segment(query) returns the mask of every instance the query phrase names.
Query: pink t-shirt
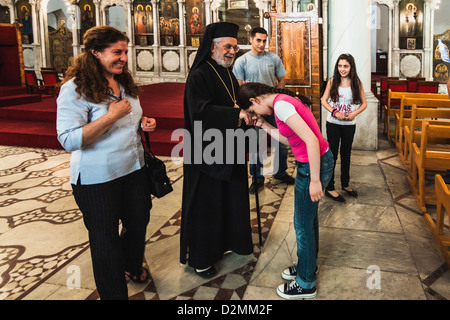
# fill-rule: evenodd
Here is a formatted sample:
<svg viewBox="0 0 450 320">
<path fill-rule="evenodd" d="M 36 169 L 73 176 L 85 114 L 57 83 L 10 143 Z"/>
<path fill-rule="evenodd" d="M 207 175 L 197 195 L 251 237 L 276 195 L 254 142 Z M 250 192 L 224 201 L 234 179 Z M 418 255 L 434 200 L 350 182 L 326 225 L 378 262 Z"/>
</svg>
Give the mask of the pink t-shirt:
<svg viewBox="0 0 450 320">
<path fill-rule="evenodd" d="M 293 97 L 283 94 L 279 94 L 275 97 L 273 105 L 275 118 L 280 134 L 287 137 L 293 153 L 296 160 L 300 162 L 309 162 L 306 145 L 304 141 L 283 121 L 278 118 L 277 112 L 281 111 L 276 108 L 286 108 L 286 102 L 294 106 L 296 111 L 310 128 L 319 140 L 320 152 L 321 157 L 328 149 L 328 142 L 323 137 L 317 122 L 311 110 L 307 107 L 299 100 Z"/>
</svg>

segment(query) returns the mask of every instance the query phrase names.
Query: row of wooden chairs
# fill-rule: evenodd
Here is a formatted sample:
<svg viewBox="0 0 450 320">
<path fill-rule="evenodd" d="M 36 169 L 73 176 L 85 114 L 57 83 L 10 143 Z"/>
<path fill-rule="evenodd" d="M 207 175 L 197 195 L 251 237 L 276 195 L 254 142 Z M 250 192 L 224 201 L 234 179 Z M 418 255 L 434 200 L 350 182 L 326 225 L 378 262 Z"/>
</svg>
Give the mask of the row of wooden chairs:
<svg viewBox="0 0 450 320">
<path fill-rule="evenodd" d="M 51 68 L 41 68 L 40 72 L 42 79 L 38 79 L 35 70 L 25 70 L 25 74 L 27 89 L 28 93 L 33 94 L 40 94 L 46 96 L 56 97 L 59 92 L 59 88 L 60 78 L 58 73 L 55 69 Z"/>
<path fill-rule="evenodd" d="M 395 116 L 396 121 L 393 141 L 397 147 L 400 158 L 407 172 L 407 179 L 412 193 L 419 207 L 446 262 L 450 268 L 450 234 L 448 230 L 448 225 L 450 209 L 450 185 L 446 185 L 441 175 L 442 172 L 450 173 L 450 100 L 448 95 L 443 95 L 416 93 L 403 93 L 400 99 L 400 105 Z M 434 220 L 426 207 L 431 204 L 436 204 L 436 216 Z M 398 98 L 398 93 L 390 92 L 390 98 Z M 428 179 L 433 176 L 433 183 Z"/>
<path fill-rule="evenodd" d="M 441 126 L 450 130 L 450 100 L 448 95 L 443 95 L 412 93 L 403 93 L 401 98 L 396 96 L 400 93 L 389 92 L 389 98 L 400 98 L 400 107 L 391 111 L 395 111 L 395 132 L 391 139 L 397 148 L 400 158 L 408 174 L 407 178 L 414 196 L 421 210 L 424 212 L 426 203 L 435 203 L 433 199 L 433 192 L 425 189 L 425 171 L 432 169 L 436 171 L 450 169 L 450 137 L 438 136 L 427 137 L 425 133 L 428 130 L 423 127 L 425 123 L 434 129 L 434 126 Z M 439 159 L 445 158 L 448 152 L 449 159 L 448 168 L 446 162 L 436 162 L 428 168 L 422 160 L 426 155 L 433 156 L 437 151 Z M 431 198 L 426 195 L 431 193 Z M 445 133 L 444 129 L 440 130 Z"/>
<path fill-rule="evenodd" d="M 423 119 L 429 119 L 430 123 L 437 125 L 446 125 L 450 124 L 450 99 L 443 99 L 405 98 L 402 101 L 402 107 L 399 114 L 396 115 L 396 126 L 395 143 L 399 153 L 399 157 L 406 169 L 410 170 L 410 157 L 412 153 L 413 143 L 419 143 Z M 411 110 L 405 110 L 405 106 L 412 106 Z"/>
<path fill-rule="evenodd" d="M 436 206 L 436 218 L 434 221 L 429 213 L 425 213 L 424 217 L 441 252 L 448 266 L 450 267 L 450 237 L 448 231 L 446 232 L 444 228 L 445 220 L 449 221 L 450 209 L 450 194 L 449 185 L 446 185 L 441 175 L 437 174 L 435 178 Z"/>
<path fill-rule="evenodd" d="M 411 132 L 411 137 L 410 160 L 408 170 L 407 180 L 410 186 L 413 195 L 421 211 L 425 213 L 427 204 L 436 204 L 436 196 L 434 186 L 428 187 L 426 181 L 426 173 L 444 172 L 450 169 L 450 109 L 446 109 L 446 114 L 442 113 L 442 117 L 447 117 L 436 120 L 422 120 L 422 126 L 420 135 L 416 134 L 417 130 Z M 433 117 L 437 115 L 434 110 L 423 108 L 425 112 L 429 113 L 428 117 Z M 418 140 L 413 141 L 414 137 Z M 429 111 L 433 112 L 432 116 Z"/>
<path fill-rule="evenodd" d="M 402 109 L 401 100 L 403 98 L 421 98 L 426 100 L 433 99 L 444 100 L 448 100 L 448 95 L 444 94 L 424 93 L 398 92 L 390 90 L 389 88 L 388 93 L 387 103 L 383 106 L 384 114 L 384 132 L 389 140 L 397 144 L 395 140 L 395 133 L 398 129 L 398 122 L 394 122 L 395 125 L 395 130 L 392 126 L 393 120 L 395 121 L 400 113 Z"/>
<path fill-rule="evenodd" d="M 382 113 L 383 109 L 382 107 L 387 104 L 388 95 L 388 91 L 407 92 L 430 93 L 438 93 L 439 87 L 439 81 L 426 81 L 424 77 L 409 77 L 405 79 L 407 80 L 402 80 L 398 77 L 381 77 L 380 82 L 380 94 L 375 96 L 380 100 L 380 118 Z"/>
</svg>

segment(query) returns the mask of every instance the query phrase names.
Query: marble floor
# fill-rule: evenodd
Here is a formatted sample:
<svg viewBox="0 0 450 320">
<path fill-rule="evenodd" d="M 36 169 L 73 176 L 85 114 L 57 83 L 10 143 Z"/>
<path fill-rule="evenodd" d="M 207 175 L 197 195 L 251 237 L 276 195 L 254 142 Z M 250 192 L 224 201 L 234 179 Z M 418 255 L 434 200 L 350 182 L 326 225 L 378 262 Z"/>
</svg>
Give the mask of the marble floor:
<svg viewBox="0 0 450 320">
<path fill-rule="evenodd" d="M 344 195 L 347 203 L 335 203 L 326 197 L 319 206 L 320 246 L 318 271 L 317 300 L 450 300 L 450 272 L 410 192 L 406 179 L 406 173 L 392 145 L 380 134 L 378 151 L 353 151 L 351 172 L 352 184 L 359 192 L 359 197 L 354 199 Z M 92 272 L 89 245 L 81 214 L 74 201 L 69 182 L 69 153 L 58 150 L 0 146 L 0 300 L 98 300 Z M 192 268 L 181 266 L 178 259 L 182 178 L 182 166 L 164 158 L 175 191 L 161 199 L 155 199 L 147 232 L 145 259 L 152 278 L 145 284 L 128 283 L 130 300 L 164 300 L 185 299 L 208 300 L 278 300 L 275 287 L 283 282 L 280 273 L 295 260 L 296 246 L 293 225 L 293 187 L 280 183 L 267 175 L 265 188 L 259 193 L 263 247 L 259 243 L 254 196 L 251 200 L 254 252 L 248 256 L 240 256 L 233 253 L 226 255 L 216 266 L 218 273 L 215 278 L 206 280 L 195 275 Z M 289 159 L 289 174 L 295 174 L 292 155 Z M 429 206 L 430 213 L 436 210 Z"/>
</svg>

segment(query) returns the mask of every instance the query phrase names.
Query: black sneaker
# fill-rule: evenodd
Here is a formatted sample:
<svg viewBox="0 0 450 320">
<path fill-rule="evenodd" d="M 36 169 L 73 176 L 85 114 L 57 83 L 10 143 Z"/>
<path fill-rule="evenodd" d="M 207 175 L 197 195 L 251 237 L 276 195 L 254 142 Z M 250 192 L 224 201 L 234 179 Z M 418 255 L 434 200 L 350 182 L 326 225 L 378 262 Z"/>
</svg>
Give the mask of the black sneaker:
<svg viewBox="0 0 450 320">
<path fill-rule="evenodd" d="M 295 262 L 294 265 L 283 270 L 281 274 L 282 278 L 289 281 L 295 280 L 297 275 L 296 264 Z M 315 272 L 317 275 L 318 269 L 316 266 Z"/>
<path fill-rule="evenodd" d="M 295 279 L 297 275 L 296 265 L 294 263 L 294 265 L 283 270 L 281 275 L 283 279 L 290 281 L 295 280 Z"/>
<path fill-rule="evenodd" d="M 292 281 L 284 284 L 279 285 L 277 289 L 277 294 L 281 297 L 287 299 L 293 299 L 314 298 L 316 295 L 316 286 L 311 289 L 305 289 L 299 286 L 295 280 Z"/>
</svg>

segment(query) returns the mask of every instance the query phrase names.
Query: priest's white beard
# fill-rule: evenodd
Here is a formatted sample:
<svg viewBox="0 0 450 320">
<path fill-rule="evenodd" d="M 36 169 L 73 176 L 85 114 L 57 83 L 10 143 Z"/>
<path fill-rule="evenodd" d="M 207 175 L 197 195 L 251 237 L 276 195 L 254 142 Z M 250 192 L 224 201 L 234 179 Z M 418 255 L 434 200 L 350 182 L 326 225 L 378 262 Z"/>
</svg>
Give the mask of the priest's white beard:
<svg viewBox="0 0 450 320">
<path fill-rule="evenodd" d="M 234 60 L 234 56 L 230 63 L 227 63 L 221 55 L 220 57 L 220 52 L 217 52 L 212 54 L 211 58 L 215 60 L 217 63 L 218 64 L 223 67 L 228 68 L 232 66 Z"/>
</svg>

